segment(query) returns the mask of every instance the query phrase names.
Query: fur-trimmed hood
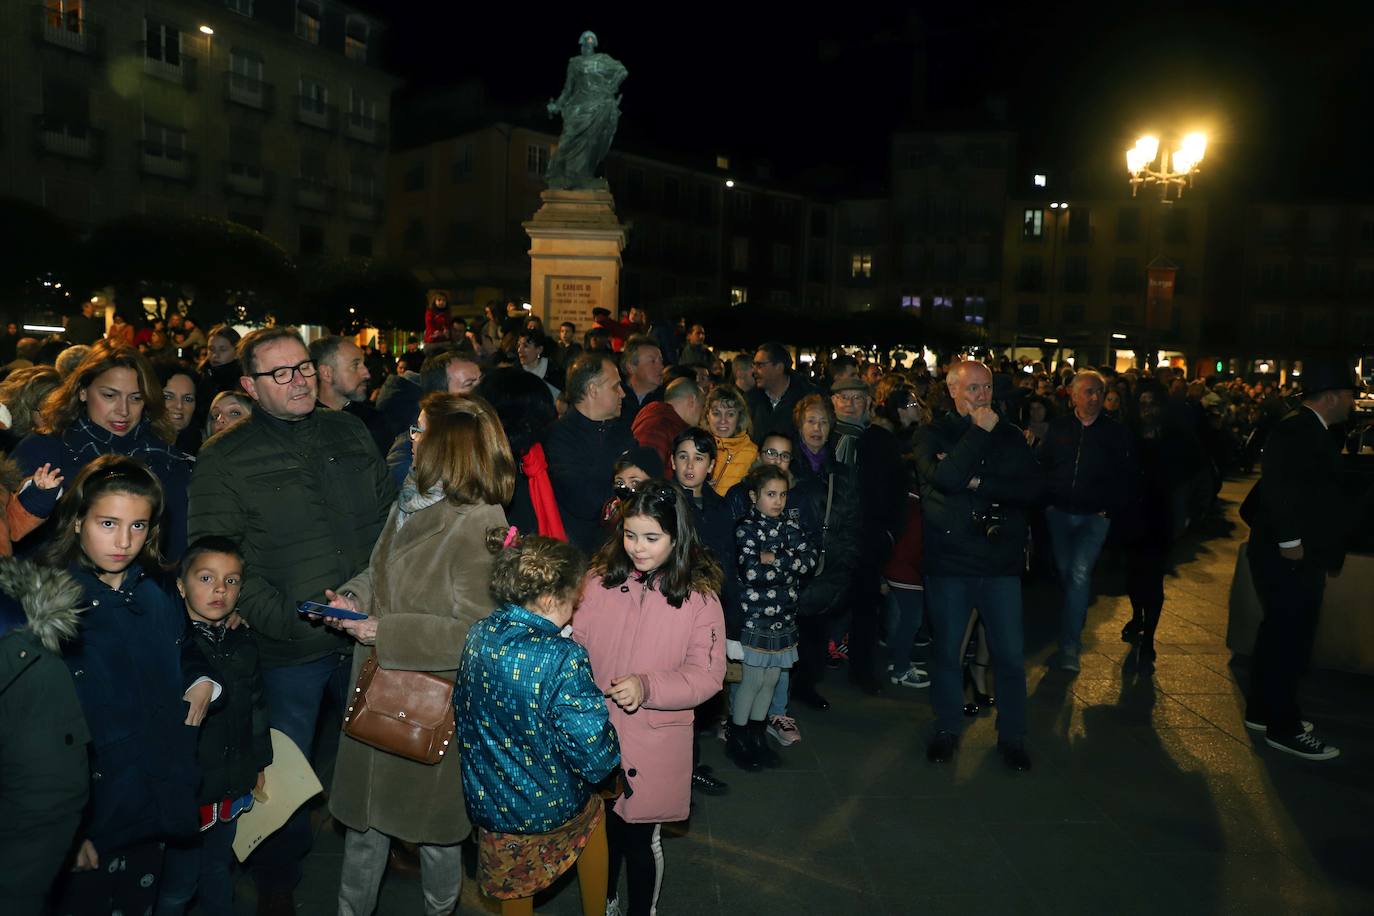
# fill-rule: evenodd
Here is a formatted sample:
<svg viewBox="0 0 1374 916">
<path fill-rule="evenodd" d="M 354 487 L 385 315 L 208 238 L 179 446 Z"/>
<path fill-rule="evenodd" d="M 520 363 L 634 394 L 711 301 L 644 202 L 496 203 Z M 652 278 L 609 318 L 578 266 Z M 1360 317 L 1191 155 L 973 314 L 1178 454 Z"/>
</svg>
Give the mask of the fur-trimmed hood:
<svg viewBox="0 0 1374 916">
<path fill-rule="evenodd" d="M 70 574 L 63 570 L 39 565 L 30 561 L 9 557 L 0 557 L 0 593 L 19 603 L 28 621 L 27 628 L 49 650 L 59 652 L 61 640 L 72 638 L 77 633 L 82 601 L 82 590 Z"/>
</svg>

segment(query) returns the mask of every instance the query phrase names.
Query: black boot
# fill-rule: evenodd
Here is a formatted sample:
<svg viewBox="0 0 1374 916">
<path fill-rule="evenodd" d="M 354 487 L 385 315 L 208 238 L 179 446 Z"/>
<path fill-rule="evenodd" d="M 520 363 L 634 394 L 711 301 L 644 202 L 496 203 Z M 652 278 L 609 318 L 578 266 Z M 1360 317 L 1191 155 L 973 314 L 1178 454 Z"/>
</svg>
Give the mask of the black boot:
<svg viewBox="0 0 1374 916">
<path fill-rule="evenodd" d="M 755 752 L 746 726 L 739 726 L 731 722 L 727 724 L 725 752 L 728 758 L 740 768 L 747 771 L 758 771 L 762 766 Z"/>
<path fill-rule="evenodd" d="M 766 733 L 766 721 L 751 721 L 748 724 L 750 745 L 756 760 L 763 766 L 769 768 L 775 768 L 781 764 L 781 757 L 769 746 Z"/>
</svg>

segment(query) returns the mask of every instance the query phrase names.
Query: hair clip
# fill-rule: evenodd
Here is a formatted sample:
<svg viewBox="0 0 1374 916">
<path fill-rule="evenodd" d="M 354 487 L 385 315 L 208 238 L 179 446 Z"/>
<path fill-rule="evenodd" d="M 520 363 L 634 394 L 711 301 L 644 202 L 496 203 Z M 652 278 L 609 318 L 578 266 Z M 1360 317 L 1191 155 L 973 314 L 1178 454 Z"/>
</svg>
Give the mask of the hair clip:
<svg viewBox="0 0 1374 916">
<path fill-rule="evenodd" d="M 509 529 L 503 543 L 503 548 L 510 548 L 516 541 L 518 534 L 518 530 L 516 526 L 512 525 Z"/>
</svg>

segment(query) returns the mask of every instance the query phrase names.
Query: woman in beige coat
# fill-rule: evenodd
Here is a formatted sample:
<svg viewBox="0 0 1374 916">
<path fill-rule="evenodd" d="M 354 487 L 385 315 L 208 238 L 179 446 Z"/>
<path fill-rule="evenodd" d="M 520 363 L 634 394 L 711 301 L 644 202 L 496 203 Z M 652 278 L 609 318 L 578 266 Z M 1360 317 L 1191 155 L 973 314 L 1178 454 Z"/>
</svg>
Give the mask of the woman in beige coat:
<svg viewBox="0 0 1374 916">
<path fill-rule="evenodd" d="M 357 640 L 353 669 L 354 681 L 373 650 L 382 668 L 423 671 L 454 679 L 469 626 L 492 611 L 489 584 L 492 556 L 485 546 L 486 532 L 507 523 L 501 506 L 512 498 L 515 463 L 495 412 L 484 400 L 439 392 L 425 397 L 417 424 L 411 427 L 415 462 L 373 552 L 369 569 L 328 595 L 333 605 L 367 613 L 367 619 L 334 621 Z M 392 837 L 419 844 L 425 914 L 448 914 L 456 906 L 462 875 L 460 843 L 471 830 L 465 810 L 457 752 L 448 754 L 438 765 L 430 766 L 379 750 L 343 735 L 340 742 L 330 802 L 331 814 L 347 828 L 338 910 L 341 916 L 367 916 L 373 912 Z"/>
</svg>

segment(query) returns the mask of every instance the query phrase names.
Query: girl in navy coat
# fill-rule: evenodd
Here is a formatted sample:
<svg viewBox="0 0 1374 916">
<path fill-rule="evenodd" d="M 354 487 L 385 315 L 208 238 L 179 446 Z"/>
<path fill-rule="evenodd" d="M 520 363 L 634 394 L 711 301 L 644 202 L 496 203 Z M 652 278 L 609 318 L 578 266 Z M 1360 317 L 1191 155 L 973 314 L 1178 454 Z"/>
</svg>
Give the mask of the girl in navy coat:
<svg viewBox="0 0 1374 916">
<path fill-rule="evenodd" d="M 50 565 L 66 567 L 82 588 L 84 611 L 77 637 L 62 648 L 91 732 L 91 793 L 80 830 L 73 871 L 59 883 L 57 914 L 144 913 L 155 904 L 164 840 L 197 833 L 196 728 L 220 690 L 201 651 L 190 637 L 183 608 L 150 576 L 158 571 L 158 532 L 164 494 L 159 480 L 145 465 L 129 457 L 106 455 L 87 464 L 58 505 L 55 536 L 45 556 Z"/>
</svg>

